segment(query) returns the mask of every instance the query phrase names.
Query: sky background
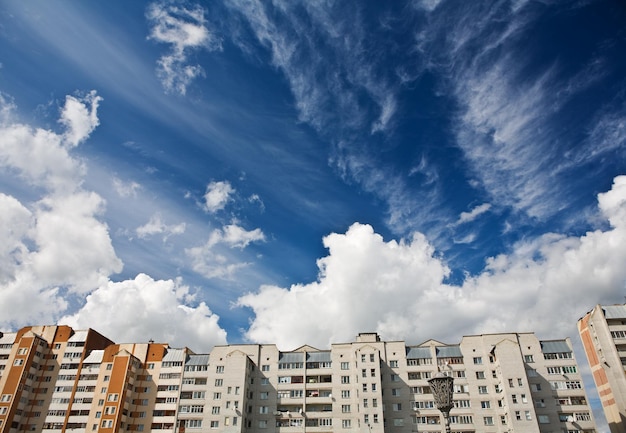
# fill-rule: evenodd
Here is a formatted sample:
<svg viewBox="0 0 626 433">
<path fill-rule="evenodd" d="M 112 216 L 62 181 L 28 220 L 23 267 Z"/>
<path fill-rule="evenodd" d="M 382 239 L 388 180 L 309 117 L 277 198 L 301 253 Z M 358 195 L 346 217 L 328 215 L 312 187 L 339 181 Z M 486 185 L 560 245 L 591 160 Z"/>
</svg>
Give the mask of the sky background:
<svg viewBox="0 0 626 433">
<path fill-rule="evenodd" d="M 327 1 L 89 2 L 12 0 L 0 3 L 0 267 L 0 328 L 11 331 L 30 324 L 65 323 L 80 328 L 92 327 L 116 341 L 164 341 L 203 352 L 216 344 L 250 342 L 275 343 L 284 351 L 306 343 L 323 349 L 333 342 L 351 341 L 358 332 L 376 331 L 385 339 L 403 339 L 413 344 L 432 338 L 454 344 L 467 334 L 534 331 L 540 339 L 569 337 L 579 347 L 575 321 L 597 304 L 624 303 L 626 275 L 626 4 L 622 1 Z M 579 349 L 578 363 L 587 366 Z"/>
</svg>

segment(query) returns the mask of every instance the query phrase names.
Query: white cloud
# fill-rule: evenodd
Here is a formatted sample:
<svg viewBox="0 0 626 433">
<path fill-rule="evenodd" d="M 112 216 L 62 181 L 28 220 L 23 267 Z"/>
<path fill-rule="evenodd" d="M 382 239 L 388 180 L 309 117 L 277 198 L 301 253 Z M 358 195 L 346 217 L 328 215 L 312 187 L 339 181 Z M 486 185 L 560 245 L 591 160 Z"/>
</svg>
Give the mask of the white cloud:
<svg viewBox="0 0 626 433">
<path fill-rule="evenodd" d="M 173 344 L 188 345 L 196 349 L 209 349 L 212 345 L 226 343 L 226 333 L 218 325 L 218 318 L 204 302 L 193 306 L 194 296 L 180 280 L 156 281 L 142 273 L 133 280 L 112 283 L 108 277 L 122 270 L 122 264 L 113 247 L 107 226 L 102 220 L 106 202 L 98 194 L 83 189 L 84 167 L 70 152 L 85 140 L 99 123 L 97 113 L 99 98 L 92 92 L 83 99 L 68 97 L 61 112 L 61 121 L 66 131 L 60 134 L 18 123 L 9 123 L 10 115 L 0 127 L 0 169 L 13 171 L 37 187 L 32 189 L 34 200 L 27 203 L 0 192 L 0 326 L 13 329 L 36 323 L 55 323 L 67 311 L 72 293 L 87 296 L 85 304 L 76 313 L 66 315 L 61 321 L 80 328 L 93 327 L 118 341 L 145 341 L 150 337 Z M 161 233 L 165 236 L 182 233 L 186 225 L 167 225 L 155 214 L 148 224 L 137 230 L 142 235 Z M 258 238 L 258 233 L 229 229 L 222 232 L 223 242 L 242 248 Z M 134 192 L 139 186 L 116 183 L 122 191 Z"/>
<path fill-rule="evenodd" d="M 192 269 L 207 278 L 213 278 L 230 279 L 239 270 L 249 265 L 249 263 L 239 261 L 228 249 L 236 248 L 243 249 L 253 242 L 261 242 L 265 241 L 265 236 L 259 228 L 249 231 L 235 224 L 229 224 L 220 229 L 214 230 L 209 237 L 208 241 L 202 246 L 190 248 L 185 250 L 186 254 L 192 259 Z"/>
<path fill-rule="evenodd" d="M 568 335 L 576 335 L 575 321 L 596 303 L 615 302 L 626 283 L 626 269 L 623 265 L 626 255 L 626 177 L 617 177 L 610 191 L 598 196 L 600 214 L 611 223 L 611 229 L 591 231 L 580 237 L 547 234 L 530 242 L 519 243 L 510 253 L 490 258 L 483 272 L 475 276 L 468 276 L 460 286 L 443 283 L 449 272 L 445 265 L 422 235 L 416 234 L 409 242 L 384 241 L 370 226 L 355 224 L 344 234 L 331 234 L 323 240 L 330 253 L 317 262 L 320 270 L 318 281 L 286 288 L 267 286 L 239 298 L 238 305 L 251 308 L 255 316 L 246 334 L 248 340 L 260 342 L 277 342 L 282 349 L 290 349 L 306 342 L 323 347 L 332 342 L 351 340 L 358 332 L 365 330 L 378 331 L 383 338 L 427 339 L 437 338 L 447 341 L 457 341 L 461 335 L 493 332 L 534 331 L 543 338 L 561 338 Z"/>
<path fill-rule="evenodd" d="M 190 7 L 163 2 L 152 3 L 148 8 L 146 15 L 152 27 L 149 38 L 161 43 L 169 44 L 171 48 L 170 53 L 159 58 L 157 73 L 167 93 L 173 91 L 184 95 L 189 84 L 196 78 L 203 75 L 204 71 L 200 65 L 192 65 L 188 64 L 189 51 L 203 49 L 214 51 L 222 49 L 221 40 L 207 28 L 203 10 L 200 6 Z"/>
<path fill-rule="evenodd" d="M 33 217 L 30 211 L 19 202 L 16 198 L 0 193 L 0 239 L 3 239 L 0 243 L 0 285 L 5 284 L 10 280 L 13 275 L 13 271 L 20 263 L 24 261 L 28 253 L 28 248 L 24 241 L 33 223 Z"/>
<path fill-rule="evenodd" d="M 457 220 L 456 225 L 462 224 L 473 221 L 479 216 L 487 212 L 491 209 L 491 204 L 487 203 L 474 207 L 470 212 L 462 212 Z"/>
<path fill-rule="evenodd" d="M 319 281 L 305 285 L 295 285 L 288 289 L 272 286 L 263 286 L 258 293 L 241 296 L 237 305 L 251 307 L 256 315 L 246 335 L 252 341 L 275 342 L 283 349 L 293 348 L 305 342 L 323 347 L 330 342 L 349 341 L 359 332 L 365 330 L 377 331 L 389 339 L 406 334 L 407 329 L 397 329 L 397 323 L 419 311 L 421 303 L 420 293 L 437 292 L 443 296 L 447 290 L 441 283 L 450 271 L 437 258 L 433 257 L 434 250 L 422 235 L 418 234 L 408 242 L 385 241 L 367 225 L 355 224 L 344 234 L 331 234 L 324 239 L 324 244 L 329 250 L 329 255 L 317 261 L 320 269 Z"/>
<path fill-rule="evenodd" d="M 176 346 L 187 346 L 196 351 L 208 351 L 212 346 L 226 343 L 226 332 L 218 325 L 219 317 L 210 311 L 207 305 L 203 302 L 196 306 L 188 305 L 192 298 L 188 287 L 182 284 L 180 280 L 155 280 L 144 274 L 139 274 L 134 279 L 117 282 L 108 281 L 100 286 L 88 296 L 86 304 L 74 314 L 63 317 L 60 322 L 78 328 L 92 327 L 115 341 L 122 342 L 146 341 L 150 338 L 160 342 L 166 342 Z"/>
<path fill-rule="evenodd" d="M 137 228 L 136 232 L 139 238 L 145 238 L 157 234 L 163 234 L 163 240 L 166 241 L 170 235 L 175 235 L 184 233 L 186 228 L 186 224 L 182 223 L 175 225 L 168 225 L 163 222 L 160 213 L 155 213 L 146 224 Z"/>
<path fill-rule="evenodd" d="M 33 192 L 35 197 L 41 194 L 34 202 L 22 203 L 16 198 L 1 194 L 0 199 L 0 232 L 3 236 L 3 246 L 0 250 L 0 295 L 4 301 L 0 316 L 3 324 L 22 325 L 30 323 L 52 322 L 56 316 L 68 306 L 63 298 L 65 291 L 86 293 L 106 281 L 109 275 L 121 271 L 122 265 L 113 248 L 106 224 L 99 219 L 104 211 L 104 201 L 99 195 L 81 189 L 84 173 L 84 165 L 70 154 L 70 150 L 87 138 L 98 124 L 97 111 L 99 99 L 94 91 L 84 98 L 68 97 L 61 111 L 61 121 L 66 131 L 60 134 L 18 123 L 4 122 L 0 128 L 0 168 L 13 171 L 34 186 Z"/>
<path fill-rule="evenodd" d="M 217 182 L 212 182 L 207 185 L 206 192 L 204 196 L 204 209 L 210 213 L 214 213 L 225 208 L 226 204 L 231 200 L 231 196 L 235 191 L 235 190 L 228 181 L 219 181 Z"/>
<path fill-rule="evenodd" d="M 79 98 L 72 96 L 66 96 L 66 102 L 61 112 L 61 116 L 59 122 L 66 127 L 66 131 L 64 135 L 65 142 L 72 147 L 76 146 L 87 138 L 99 124 L 97 113 L 98 106 L 102 99 L 93 89 L 83 98 Z"/>
<path fill-rule="evenodd" d="M 27 263 L 31 271 L 43 282 L 56 285 L 69 286 L 72 290 L 83 293 L 89 292 L 106 280 L 110 274 L 120 272 L 122 268 L 122 262 L 116 255 L 112 245 L 107 226 L 97 218 L 104 210 L 104 201 L 96 193 L 80 191 L 70 195 L 45 197 L 38 204 L 35 212 L 36 224 L 32 236 L 37 248 L 31 252 Z"/>
<path fill-rule="evenodd" d="M 131 197 L 134 198 L 137 196 L 137 192 L 142 188 L 141 185 L 133 181 L 129 182 L 125 182 L 117 178 L 113 178 L 113 185 L 115 190 L 120 197 L 127 198 Z"/>
</svg>

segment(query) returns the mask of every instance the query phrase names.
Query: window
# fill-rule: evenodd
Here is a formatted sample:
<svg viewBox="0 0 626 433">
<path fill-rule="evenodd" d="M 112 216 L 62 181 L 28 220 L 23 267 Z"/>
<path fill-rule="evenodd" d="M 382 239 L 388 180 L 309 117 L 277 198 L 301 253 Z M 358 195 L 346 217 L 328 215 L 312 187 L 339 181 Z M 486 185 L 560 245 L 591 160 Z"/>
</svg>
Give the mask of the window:
<svg viewBox="0 0 626 433">
<path fill-rule="evenodd" d="M 477 371 L 476 374 L 476 378 L 479 379 L 485 379 L 485 375 L 484 371 Z"/>
<path fill-rule="evenodd" d="M 219 428 L 219 421 L 211 421 L 210 423 L 210 427 L 211 429 L 215 429 Z M 197 420 L 200 421 L 201 423 L 201 420 Z"/>
<path fill-rule="evenodd" d="M 525 419 L 529 421 L 532 420 L 531 413 L 530 411 L 525 411 Z"/>
<path fill-rule="evenodd" d="M 515 414 L 516 420 L 521 420 L 521 415 L 520 411 L 515 411 Z"/>
<path fill-rule="evenodd" d="M 519 387 L 522 387 L 523 386 L 523 382 L 522 378 L 517 378 L 517 382 Z"/>
<path fill-rule="evenodd" d="M 376 377 L 376 369 L 371 369 L 370 373 L 371 377 Z"/>
<path fill-rule="evenodd" d="M 375 392 L 377 389 L 377 387 L 375 383 L 373 383 L 372 385 L 371 383 L 371 388 L 372 392 Z"/>
<path fill-rule="evenodd" d="M 482 357 L 474 357 L 473 359 L 473 363 L 477 365 L 483 364 L 482 363 Z"/>
<path fill-rule="evenodd" d="M 491 426 L 495 425 L 494 424 L 494 422 L 493 417 L 489 416 L 488 417 L 484 417 L 484 425 Z"/>
<path fill-rule="evenodd" d="M 219 392 L 214 392 L 213 397 L 214 400 L 218 400 L 221 399 L 221 393 Z"/>
<path fill-rule="evenodd" d="M 11 401 L 11 394 L 3 394 L 1 398 L 0 399 L 1 402 L 7 402 Z"/>
<path fill-rule="evenodd" d="M 350 428 L 351 426 L 351 420 L 349 419 L 343 419 L 342 422 L 342 428 Z"/>
<path fill-rule="evenodd" d="M 363 407 L 366 408 L 368 407 L 368 399 L 363 399 Z"/>
<path fill-rule="evenodd" d="M 268 414 L 269 412 L 269 407 L 267 406 L 260 406 L 259 409 L 259 413 L 262 414 Z"/>
<path fill-rule="evenodd" d="M 263 400 L 267 400 L 269 395 L 268 392 L 261 392 L 260 395 L 260 399 Z"/>
<path fill-rule="evenodd" d="M 259 423 L 259 428 L 264 429 L 268 428 L 267 427 L 267 420 L 260 420 Z"/>
<path fill-rule="evenodd" d="M 481 408 L 486 409 L 490 408 L 490 401 L 481 401 Z"/>
<path fill-rule="evenodd" d="M 185 420 L 185 427 L 190 428 L 201 428 L 202 426 L 202 420 L 200 419 L 192 419 L 188 420 Z"/>
<path fill-rule="evenodd" d="M 365 382 L 364 384 L 363 382 L 362 387 L 363 392 L 367 392 L 368 386 Z"/>
<path fill-rule="evenodd" d="M 24 359 L 20 359 L 22 358 L 18 359 L 15 359 L 13 365 L 16 366 L 20 366 L 24 364 Z"/>
<path fill-rule="evenodd" d="M 525 394 L 521 394 L 521 399 L 522 403 L 526 403 L 528 402 L 527 398 Z"/>
<path fill-rule="evenodd" d="M 348 384 L 350 383 L 350 379 L 349 376 L 341 376 L 341 383 L 344 384 Z"/>
<path fill-rule="evenodd" d="M 223 379 L 216 379 L 215 381 L 215 385 L 216 387 L 224 385 L 223 384 Z"/>
<path fill-rule="evenodd" d="M 342 413 L 350 413 L 351 411 L 351 406 L 349 405 L 342 405 L 341 407 Z"/>
<path fill-rule="evenodd" d="M 101 425 L 102 425 L 103 428 L 112 428 L 113 422 L 113 420 L 103 420 Z"/>
<path fill-rule="evenodd" d="M 340 367 L 341 365 L 341 370 L 349 370 L 349 362 L 341 362 Z"/>
<path fill-rule="evenodd" d="M 370 354 L 370 362 L 374 362 L 375 360 L 375 356 L 374 354 Z"/>
<path fill-rule="evenodd" d="M 488 393 L 487 386 L 479 386 L 478 389 L 479 394 L 486 394 Z"/>
<path fill-rule="evenodd" d="M 527 376 L 530 377 L 537 377 L 538 375 L 536 369 L 528 369 L 526 372 Z"/>
<path fill-rule="evenodd" d="M 105 407 L 105 412 L 103 412 L 107 415 L 111 415 L 115 414 L 116 410 L 116 407 L 114 406 L 109 406 Z"/>
<path fill-rule="evenodd" d="M 514 387 L 513 379 L 509 378 L 508 381 L 509 387 L 512 387 L 510 388 Z"/>
<path fill-rule="evenodd" d="M 524 355 L 524 361 L 528 363 L 533 363 L 534 361 L 533 359 L 533 355 Z"/>
<path fill-rule="evenodd" d="M 374 423 L 378 423 L 378 414 L 374 414 L 373 417 L 373 421 Z"/>
<path fill-rule="evenodd" d="M 401 403 L 393 403 L 392 407 L 393 411 L 400 411 L 402 410 L 402 406 Z"/>
<path fill-rule="evenodd" d="M 107 397 L 107 401 L 111 402 L 118 401 L 119 396 L 120 395 L 116 393 L 114 394 L 108 394 Z"/>
<path fill-rule="evenodd" d="M 262 366 L 261 370 L 265 372 L 268 371 L 270 371 L 270 365 L 262 365 Z"/>
<path fill-rule="evenodd" d="M 364 424 L 367 425 L 369 424 L 369 416 L 370 415 L 366 414 L 364 416 Z"/>
<path fill-rule="evenodd" d="M 261 385 L 269 385 L 269 378 L 263 377 L 265 378 L 261 378 Z"/>
<path fill-rule="evenodd" d="M 396 360 L 391 360 L 390 363 L 390 367 L 393 368 L 397 368 L 398 366 L 398 361 Z"/>
<path fill-rule="evenodd" d="M 218 406 L 213 406 L 212 408 L 212 412 L 210 412 L 214 415 L 218 415 L 220 412 L 220 407 Z"/>
<path fill-rule="evenodd" d="M 518 403 L 517 399 L 517 395 L 516 394 L 512 394 L 512 402 L 514 403 Z"/>
<path fill-rule="evenodd" d="M 541 424 L 549 424 L 550 422 L 549 416 L 547 415 L 538 415 L 538 422 Z"/>
<path fill-rule="evenodd" d="M 216 373 L 224 373 L 224 367 L 223 365 L 220 365 L 216 366 Z"/>
<path fill-rule="evenodd" d="M 399 375 L 395 374 L 391 374 L 390 377 L 391 381 L 394 382 L 400 381 L 400 379 Z"/>
<path fill-rule="evenodd" d="M 372 406 L 374 407 L 378 407 L 378 404 L 377 399 L 372 399 Z"/>
<path fill-rule="evenodd" d="M 350 398 L 350 390 L 342 390 L 341 393 L 342 398 Z"/>
<path fill-rule="evenodd" d="M 401 418 L 395 418 L 393 421 L 393 425 L 396 426 L 404 426 L 404 420 Z"/>
<path fill-rule="evenodd" d="M 390 391 L 392 391 L 392 396 L 400 396 L 400 392 L 401 392 L 399 388 L 394 388 Z"/>
</svg>

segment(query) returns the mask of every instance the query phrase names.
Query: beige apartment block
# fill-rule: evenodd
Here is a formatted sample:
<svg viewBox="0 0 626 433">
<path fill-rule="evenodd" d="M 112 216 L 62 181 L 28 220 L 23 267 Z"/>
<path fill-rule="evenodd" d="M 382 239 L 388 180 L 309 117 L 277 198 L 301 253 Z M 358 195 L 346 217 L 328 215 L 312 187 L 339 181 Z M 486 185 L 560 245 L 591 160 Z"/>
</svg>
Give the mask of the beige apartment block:
<svg viewBox="0 0 626 433">
<path fill-rule="evenodd" d="M 352 342 L 333 344 L 329 349 L 321 350 L 306 345 L 291 351 L 281 351 L 274 345 L 249 344 L 217 346 L 208 354 L 195 354 L 188 348 L 176 349 L 165 344 L 145 343 L 114 344 L 92 330 L 75 331 L 67 327 L 31 327 L 0 337 L 0 428 L 2 432 L 135 432 L 319 433 L 346 432 L 383 433 L 442 432 L 444 421 L 434 402 L 428 382 L 439 370 L 454 378 L 454 407 L 450 413 L 452 432 L 565 432 L 595 432 L 595 426 L 569 339 L 540 341 L 531 332 L 464 336 L 459 344 L 445 344 L 432 339 L 418 345 L 408 345 L 403 341 L 382 341 L 376 333 L 362 333 Z"/>
<path fill-rule="evenodd" d="M 583 345 L 593 376 L 609 427 L 612 433 L 626 433 L 626 304 L 603 306 L 599 304 L 578 321 L 578 328 Z"/>
</svg>

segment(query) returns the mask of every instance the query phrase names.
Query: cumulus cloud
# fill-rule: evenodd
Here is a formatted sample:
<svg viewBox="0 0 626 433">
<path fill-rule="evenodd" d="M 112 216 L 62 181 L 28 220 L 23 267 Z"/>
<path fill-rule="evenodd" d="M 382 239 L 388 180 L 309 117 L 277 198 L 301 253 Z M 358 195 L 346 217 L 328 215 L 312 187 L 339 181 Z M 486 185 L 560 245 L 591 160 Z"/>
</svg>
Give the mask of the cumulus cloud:
<svg viewBox="0 0 626 433">
<path fill-rule="evenodd" d="M 154 280 L 143 273 L 131 280 L 116 282 L 110 281 L 110 276 L 121 271 L 123 263 L 117 256 L 112 244 L 108 227 L 103 221 L 106 202 L 98 194 L 83 189 L 84 165 L 72 155 L 72 150 L 86 139 L 99 124 L 97 113 L 99 98 L 94 91 L 81 98 L 68 96 L 60 113 L 60 123 L 64 130 L 59 133 L 14 122 L 9 111 L 0 125 L 0 169 L 10 170 L 37 188 L 32 188 L 33 202 L 24 202 L 5 193 L 0 194 L 0 327 L 13 329 L 35 323 L 54 323 L 68 310 L 70 294 L 86 295 L 86 302 L 76 313 L 67 315 L 60 320 L 78 328 L 94 327 L 117 341 L 145 341 L 151 337 L 170 344 L 188 345 L 197 350 L 226 343 L 226 333 L 219 327 L 217 315 L 213 314 L 205 303 L 194 304 L 194 295 L 181 280 Z M 216 243 L 242 248 L 263 237 L 260 231 L 247 232 L 231 225 L 216 235 Z M 166 225 L 159 214 L 155 214 L 147 224 L 137 229 L 139 237 L 160 234 L 164 237 L 185 232 L 185 224 Z M 124 185 L 120 180 L 112 179 L 122 195 L 136 191 L 137 184 Z M 12 105 L 2 96 L 2 106 Z"/>
<path fill-rule="evenodd" d="M 274 341 L 282 348 L 293 348 L 305 342 L 323 347 L 332 342 L 351 340 L 358 332 L 366 330 L 375 331 L 388 338 L 409 335 L 408 323 L 403 325 L 406 320 L 422 309 L 420 295 L 428 292 L 434 299 L 448 297 L 452 290 L 441 283 L 449 273 L 448 268 L 434 256 L 434 250 L 422 234 L 417 234 L 408 242 L 385 241 L 369 225 L 355 224 L 344 234 L 331 234 L 324 239 L 324 246 L 329 249 L 329 255 L 318 261 L 319 281 L 304 285 L 295 285 L 287 289 L 273 286 L 263 286 L 258 293 L 245 295 L 238 299 L 238 305 L 253 308 L 255 318 L 246 335 L 250 340 L 266 342 Z"/>
<path fill-rule="evenodd" d="M 59 322 L 81 329 L 92 327 L 117 342 L 127 342 L 146 341 L 150 338 L 160 342 L 167 342 L 175 346 L 187 346 L 196 351 L 208 351 L 212 346 L 226 343 L 226 333 L 219 325 L 219 316 L 211 312 L 208 306 L 203 302 L 195 306 L 189 305 L 193 298 L 189 288 L 179 280 L 155 280 L 144 274 L 139 274 L 135 278 L 119 282 L 108 281 L 88 295 L 86 304 L 74 314 L 63 317 Z"/>
<path fill-rule="evenodd" d="M 205 49 L 211 51 L 222 50 L 221 40 L 208 27 L 204 16 L 205 10 L 199 6 L 187 7 L 166 2 L 157 2 L 150 5 L 147 10 L 146 15 L 151 26 L 149 38 L 158 42 L 167 44 L 171 47 L 169 53 L 161 57 L 158 61 L 157 73 L 164 87 L 167 92 L 176 92 L 184 96 L 189 84 L 196 78 L 203 75 L 204 71 L 200 65 L 188 65 L 188 56 L 193 50 Z"/>
<path fill-rule="evenodd" d="M 0 233 L 3 239 L 3 246 L 0 250 L 0 296 L 3 300 L 1 311 L 2 322 L 19 326 L 33 322 L 50 321 L 68 305 L 63 298 L 64 292 L 86 293 L 106 281 L 109 275 L 121 271 L 122 265 L 113 248 L 107 226 L 101 219 L 105 204 L 100 195 L 81 189 L 84 173 L 84 165 L 70 154 L 71 150 L 86 139 L 98 124 L 97 110 L 100 99 L 94 91 L 82 98 L 67 96 L 58 121 L 65 127 L 62 133 L 32 127 L 17 122 L 5 121 L 0 127 L 0 168 L 14 172 L 36 188 L 33 195 L 42 194 L 34 202 L 24 202 L 5 194 L 0 195 Z"/>
<path fill-rule="evenodd" d="M 139 238 L 145 238 L 157 234 L 163 234 L 163 240 L 166 241 L 170 235 L 175 235 L 184 233 L 186 228 L 186 224 L 182 223 L 174 225 L 166 225 L 163 221 L 160 213 L 155 213 L 147 223 L 137 228 L 136 232 Z"/>
<path fill-rule="evenodd" d="M 212 182 L 207 185 L 206 192 L 204 195 L 204 207 L 207 212 L 214 213 L 225 208 L 226 204 L 231 200 L 231 196 L 235 191 L 235 190 L 228 181 L 219 181 L 217 182 Z"/>
<path fill-rule="evenodd" d="M 61 113 L 59 121 L 66 129 L 64 136 L 66 142 L 69 146 L 74 147 L 87 138 L 99 124 L 97 113 L 98 106 L 103 99 L 93 90 L 84 97 L 80 99 L 71 95 L 66 96 L 66 101 Z"/>
<path fill-rule="evenodd" d="M 209 237 L 208 241 L 202 246 L 190 248 L 185 250 L 186 254 L 191 258 L 193 270 L 208 278 L 215 278 L 230 279 L 238 270 L 249 265 L 249 263 L 239 261 L 233 257 L 233 255 L 226 250 L 234 248 L 243 249 L 253 242 L 261 242 L 265 241 L 265 236 L 261 229 L 256 229 L 249 231 L 235 224 L 229 224 L 220 229 L 214 230 Z"/>
<path fill-rule="evenodd" d="M 626 269 L 623 265 L 626 254 L 626 176 L 616 177 L 611 190 L 598 196 L 600 215 L 610 222 L 610 229 L 591 231 L 579 237 L 549 234 L 516 245 L 510 253 L 490 258 L 482 272 L 474 276 L 469 276 L 459 285 L 446 284 L 449 269 L 425 238 L 417 232 L 409 241 L 385 241 L 367 225 L 355 224 L 344 234 L 331 234 L 323 240 L 330 253 L 318 261 L 319 273 L 318 281 L 289 287 L 263 286 L 255 293 L 249 293 L 239 298 L 237 305 L 253 309 L 254 318 L 246 334 L 249 340 L 259 342 L 277 342 L 282 349 L 291 349 L 305 342 L 325 348 L 330 342 L 349 341 L 360 331 L 376 331 L 386 339 L 403 338 L 414 341 L 436 338 L 446 341 L 457 341 L 460 335 L 493 332 L 534 331 L 543 338 L 560 338 L 564 335 L 576 335 L 575 321 L 594 304 L 614 302 L 618 291 L 624 288 L 626 281 Z"/>
</svg>

